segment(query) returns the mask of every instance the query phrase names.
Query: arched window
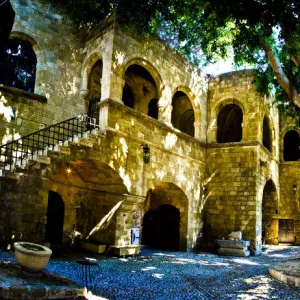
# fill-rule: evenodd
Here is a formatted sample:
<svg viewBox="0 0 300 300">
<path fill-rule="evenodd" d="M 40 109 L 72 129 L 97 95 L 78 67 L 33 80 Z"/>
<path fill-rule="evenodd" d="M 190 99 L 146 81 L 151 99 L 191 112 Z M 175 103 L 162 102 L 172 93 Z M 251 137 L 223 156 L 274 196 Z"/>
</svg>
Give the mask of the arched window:
<svg viewBox="0 0 300 300">
<path fill-rule="evenodd" d="M 98 60 L 94 65 L 91 71 L 89 78 L 89 86 L 88 86 L 90 97 L 97 97 L 101 96 L 101 85 L 102 73 L 103 65 L 102 60 Z"/>
<path fill-rule="evenodd" d="M 271 153 L 272 151 L 272 132 L 270 126 L 270 121 L 268 117 L 266 116 L 265 115 L 263 122 L 263 144 Z"/>
<path fill-rule="evenodd" d="M 181 91 L 178 91 L 174 94 L 172 102 L 172 108 L 173 106 L 171 121 L 173 126 L 183 132 L 189 135 L 194 137 L 194 123 L 195 121 L 194 112 L 191 101 L 185 93 Z"/>
<path fill-rule="evenodd" d="M 154 79 L 150 73 L 147 69 L 137 64 L 133 64 L 126 69 L 124 77 L 125 83 L 123 90 L 123 95 L 122 100 L 125 105 L 131 108 L 133 108 L 143 113 L 148 114 L 149 106 L 155 104 L 149 102 L 154 98 L 158 99 L 158 90 Z"/>
<path fill-rule="evenodd" d="M 218 128 L 217 133 L 217 142 L 220 143 L 241 142 L 242 138 L 242 130 L 243 114 L 242 109 L 238 106 L 234 104 L 228 104 L 221 109 L 218 115 L 217 124 Z"/>
<path fill-rule="evenodd" d="M 29 92 L 34 92 L 35 81 L 36 71 L 36 66 L 37 62 L 35 53 L 32 48 L 31 42 L 15 39 L 10 39 L 7 46 L 3 59 L 2 63 L 4 72 L 0 72 L 0 83 L 8 85 L 17 88 L 25 90 Z"/>
<path fill-rule="evenodd" d="M 287 132 L 284 137 L 284 152 L 283 156 L 285 161 L 298 161 L 300 158 L 300 149 L 299 151 L 300 141 L 299 134 L 298 132 L 294 130 L 291 130 Z"/>
<path fill-rule="evenodd" d="M 148 116 L 149 116 L 155 119 L 158 119 L 158 99 L 154 98 L 150 100 L 148 107 Z"/>
</svg>

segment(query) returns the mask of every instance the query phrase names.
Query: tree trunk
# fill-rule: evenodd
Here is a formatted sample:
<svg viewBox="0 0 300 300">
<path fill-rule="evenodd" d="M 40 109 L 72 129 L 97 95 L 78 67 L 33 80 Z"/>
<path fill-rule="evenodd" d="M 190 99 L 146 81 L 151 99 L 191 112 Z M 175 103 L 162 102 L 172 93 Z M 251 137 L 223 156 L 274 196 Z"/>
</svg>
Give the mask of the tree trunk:
<svg viewBox="0 0 300 300">
<path fill-rule="evenodd" d="M 281 63 L 277 55 L 273 50 L 270 44 L 264 41 L 263 46 L 270 63 L 276 77 L 280 86 L 283 88 L 288 95 L 290 99 L 296 106 L 300 107 L 300 95 L 296 88 L 291 81 L 286 75 L 281 65 Z"/>
</svg>

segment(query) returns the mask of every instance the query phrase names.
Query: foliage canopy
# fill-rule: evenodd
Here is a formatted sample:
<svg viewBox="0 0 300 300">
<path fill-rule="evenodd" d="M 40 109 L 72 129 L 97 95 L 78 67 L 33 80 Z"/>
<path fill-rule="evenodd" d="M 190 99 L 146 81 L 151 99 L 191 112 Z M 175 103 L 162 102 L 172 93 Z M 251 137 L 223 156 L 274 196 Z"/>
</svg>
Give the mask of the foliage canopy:
<svg viewBox="0 0 300 300">
<path fill-rule="evenodd" d="M 141 1 L 129 0 L 66 0 L 64 5 L 66 10 L 77 26 L 82 27 L 91 27 L 96 23 L 110 15 L 115 15 L 118 23 L 134 28 L 141 32 L 149 32 L 158 36 L 191 61 L 199 65 L 216 61 L 221 58 L 226 59 L 229 55 L 233 55 L 235 64 L 239 66 L 245 66 L 257 69 L 256 83 L 259 91 L 263 93 L 268 93 L 273 89 L 276 95 L 276 101 L 280 109 L 300 122 L 300 18 L 300 1 L 294 0 L 155 0 Z"/>
</svg>

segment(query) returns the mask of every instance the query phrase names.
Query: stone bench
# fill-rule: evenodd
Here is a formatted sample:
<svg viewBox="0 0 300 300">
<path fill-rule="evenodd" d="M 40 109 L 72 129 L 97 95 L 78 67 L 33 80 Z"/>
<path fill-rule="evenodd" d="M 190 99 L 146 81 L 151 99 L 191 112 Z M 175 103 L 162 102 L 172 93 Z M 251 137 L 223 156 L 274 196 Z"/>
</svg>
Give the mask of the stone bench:
<svg viewBox="0 0 300 300">
<path fill-rule="evenodd" d="M 94 252 L 100 254 L 105 252 L 106 246 L 107 245 L 101 245 L 97 244 L 82 240 L 80 240 L 80 248 Z"/>
<path fill-rule="evenodd" d="M 123 256 L 138 255 L 140 252 L 140 245 L 129 245 L 121 246 L 117 245 L 113 245 L 109 248 L 112 249 L 114 255 L 119 256 Z"/>
<path fill-rule="evenodd" d="M 250 254 L 250 250 L 249 252 L 248 248 L 250 245 L 250 241 L 238 240 L 217 240 L 217 242 L 220 247 L 218 250 L 218 254 L 220 255 L 229 256 L 241 256 L 243 257 L 251 255 Z"/>
</svg>

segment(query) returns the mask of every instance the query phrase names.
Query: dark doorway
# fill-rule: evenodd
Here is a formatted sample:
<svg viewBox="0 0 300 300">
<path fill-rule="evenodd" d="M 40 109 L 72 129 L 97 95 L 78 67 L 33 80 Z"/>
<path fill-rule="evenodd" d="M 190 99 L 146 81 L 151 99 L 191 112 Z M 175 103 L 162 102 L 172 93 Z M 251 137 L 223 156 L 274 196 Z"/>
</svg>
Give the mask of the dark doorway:
<svg viewBox="0 0 300 300">
<path fill-rule="evenodd" d="M 234 104 L 228 104 L 221 109 L 218 115 L 217 124 L 218 127 L 217 132 L 217 143 L 221 143 L 240 142 L 242 139 L 242 130 L 243 114 L 242 109 L 238 106 Z"/>
<path fill-rule="evenodd" d="M 291 130 L 287 132 L 284 137 L 284 160 L 287 161 L 298 161 L 300 158 L 300 152 L 299 147 L 300 143 L 299 134 L 298 132 L 294 130 Z"/>
<path fill-rule="evenodd" d="M 180 213 L 178 209 L 171 205 L 166 204 L 160 206 L 155 210 L 151 210 L 147 212 L 144 216 L 143 223 L 142 240 L 142 244 L 146 245 L 152 248 L 167 250 L 179 251 L 179 239 Z"/>
<path fill-rule="evenodd" d="M 62 242 L 63 229 L 64 219 L 64 204 L 63 200 L 59 194 L 55 192 L 51 191 L 49 191 L 48 202 L 47 217 L 46 232 L 45 236 L 46 240 L 52 244 L 61 244 Z"/>
<path fill-rule="evenodd" d="M 279 243 L 294 243 L 294 220 L 292 219 L 279 219 Z"/>
</svg>

